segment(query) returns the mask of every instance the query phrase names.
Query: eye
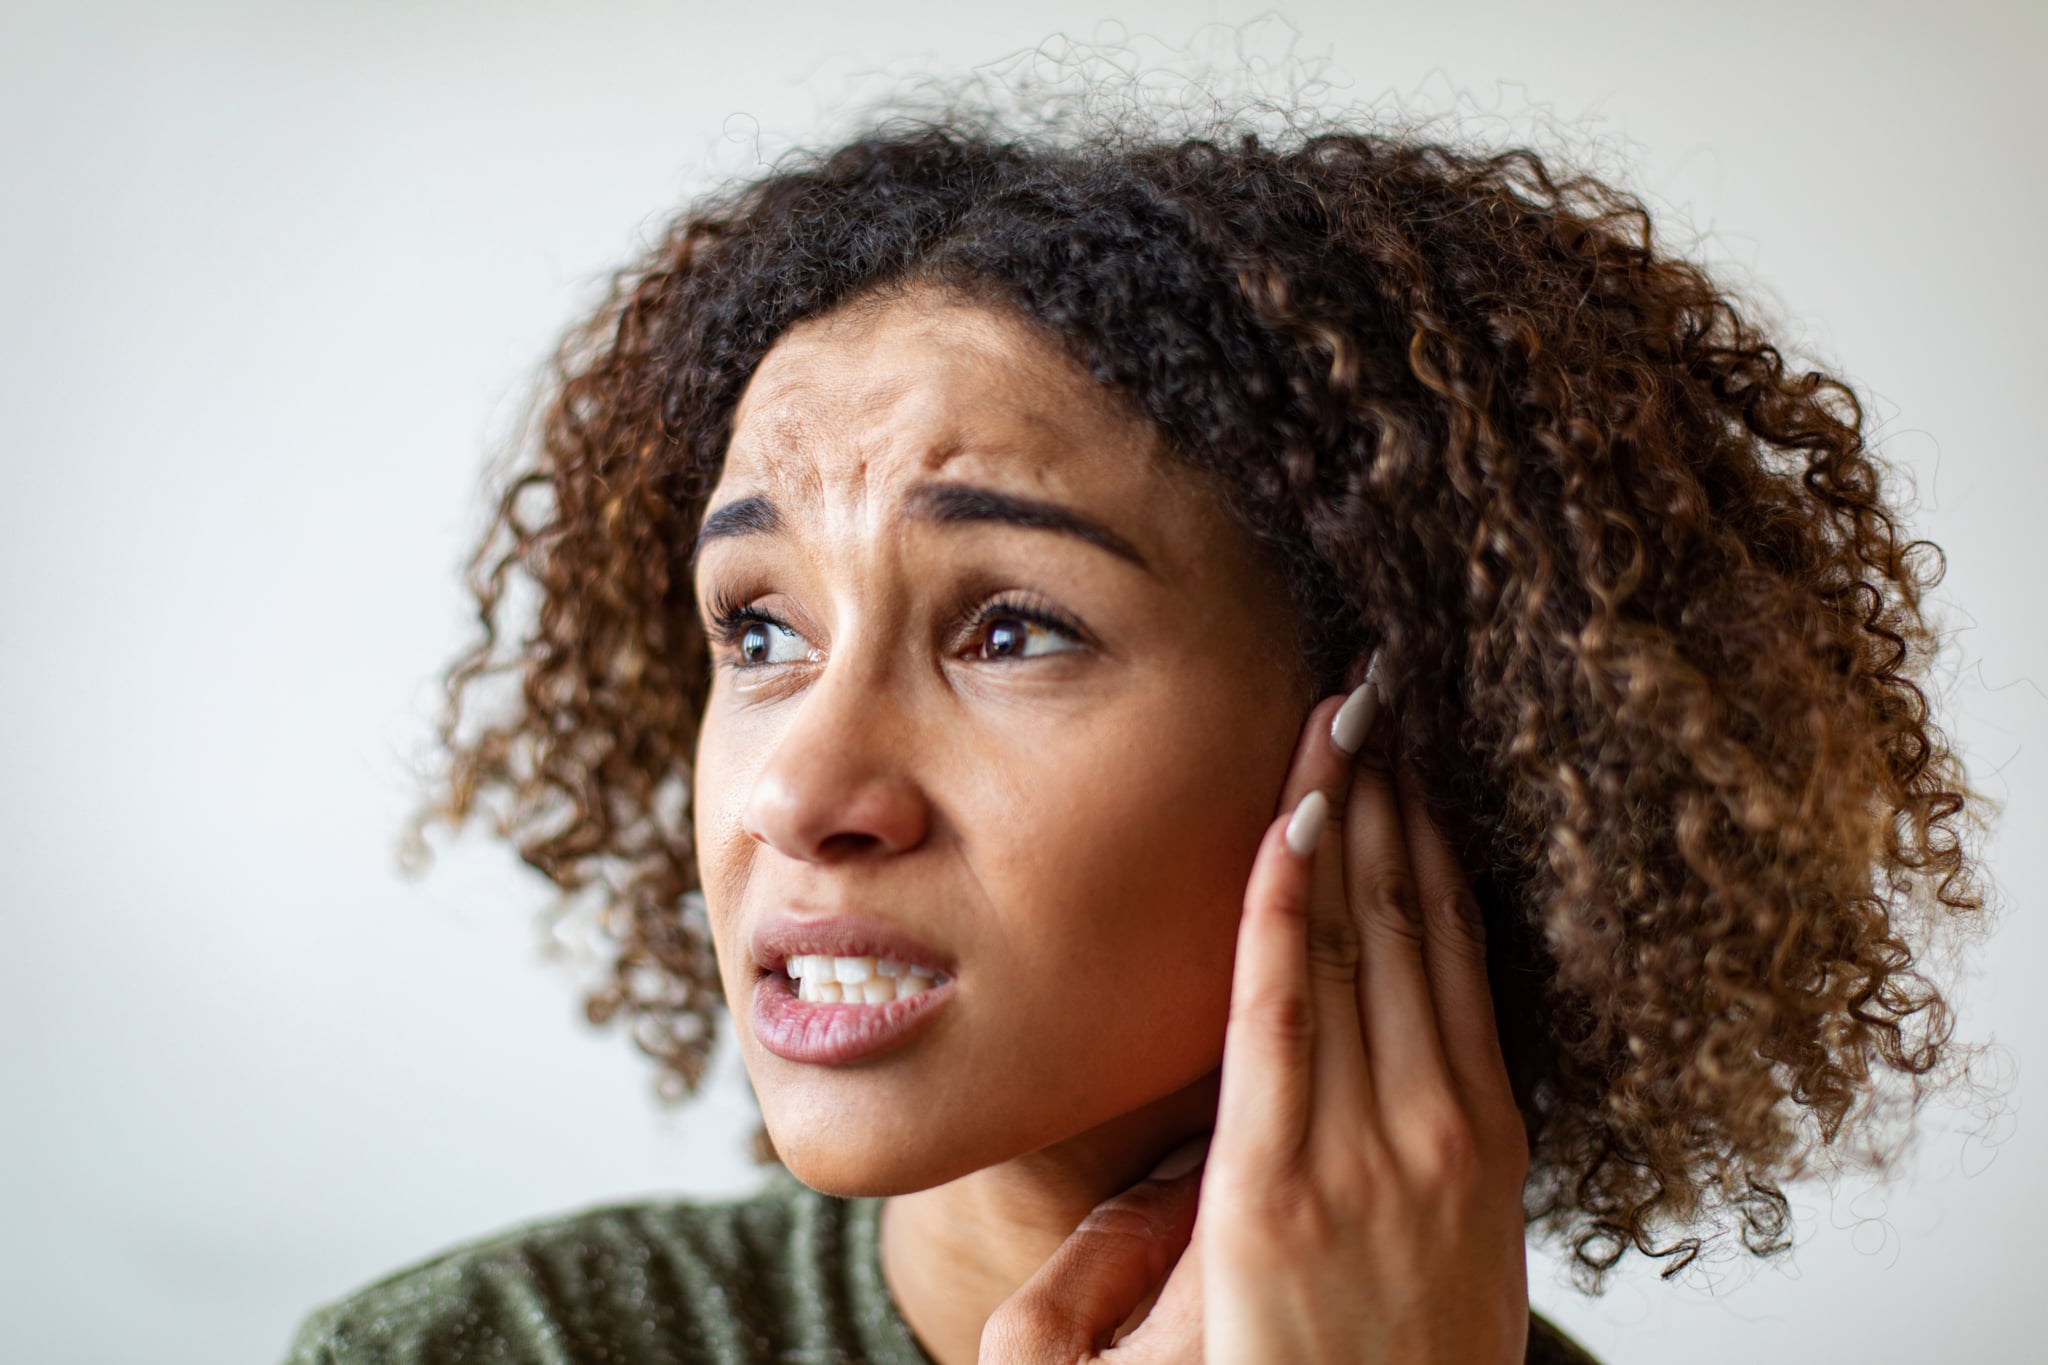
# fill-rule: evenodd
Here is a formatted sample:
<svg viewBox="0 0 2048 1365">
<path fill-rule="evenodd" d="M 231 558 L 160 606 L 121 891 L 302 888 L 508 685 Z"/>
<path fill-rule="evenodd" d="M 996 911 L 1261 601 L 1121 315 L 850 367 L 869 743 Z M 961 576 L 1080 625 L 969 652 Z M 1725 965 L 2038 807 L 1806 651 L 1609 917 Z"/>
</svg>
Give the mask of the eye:
<svg viewBox="0 0 2048 1365">
<path fill-rule="evenodd" d="M 751 665 L 802 661 L 809 654 L 803 638 L 777 622 L 764 617 L 746 619 L 735 631 L 734 647 L 742 662 Z M 779 641 L 787 648 L 793 647 L 794 652 L 784 657 L 775 657 L 774 652 Z"/>
<path fill-rule="evenodd" d="M 969 624 L 967 653 L 985 661 L 1023 660 L 1088 647 L 1083 628 L 1049 605 L 1014 596 L 988 602 Z M 731 667 L 745 669 L 809 661 L 819 657 L 804 637 L 764 610 L 716 593 L 707 618 L 707 635 L 734 656 Z"/>
<path fill-rule="evenodd" d="M 979 657 L 992 660 L 1030 658 L 1083 647 L 1078 628 L 1048 608 L 1013 599 L 1005 599 L 989 603 L 974 621 Z M 1049 642 L 1052 648 L 1033 648 Z"/>
<path fill-rule="evenodd" d="M 804 661 L 812 656 L 807 643 L 802 636 L 760 608 L 744 604 L 723 593 L 717 593 L 708 614 L 707 632 L 711 639 L 736 655 L 735 667 L 744 668 Z"/>
</svg>

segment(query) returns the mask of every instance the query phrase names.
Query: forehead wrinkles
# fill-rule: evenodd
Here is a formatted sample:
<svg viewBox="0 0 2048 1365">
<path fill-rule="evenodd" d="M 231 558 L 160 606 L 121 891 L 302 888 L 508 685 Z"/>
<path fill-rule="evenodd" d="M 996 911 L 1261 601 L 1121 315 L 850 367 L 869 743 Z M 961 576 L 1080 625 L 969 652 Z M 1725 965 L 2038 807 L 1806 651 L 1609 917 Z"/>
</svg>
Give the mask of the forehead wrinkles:
<svg viewBox="0 0 2048 1365">
<path fill-rule="evenodd" d="M 999 486 L 1059 503 L 1099 508 L 1128 535 L 1135 532 L 1157 567 L 1179 576 L 1217 557 L 1207 531 L 1223 511 L 1195 488 L 1188 471 L 1166 460 L 1166 436 L 1021 319 L 976 308 L 904 305 L 799 323 L 770 349 L 741 398 L 720 492 L 765 494 L 789 516 L 810 522 L 804 540 L 852 542 L 869 538 L 893 552 L 901 543 L 882 531 L 889 507 L 870 505 L 958 463 L 950 478 Z"/>
<path fill-rule="evenodd" d="M 1061 448 L 1062 427 L 1026 395 L 1006 392 L 1001 379 L 1016 372 L 972 345 L 938 345 L 920 335 L 882 351 L 875 347 L 825 348 L 802 345 L 784 354 L 745 396 L 725 470 L 734 483 L 758 484 L 789 510 L 821 511 L 828 503 L 857 514 L 868 505 L 871 492 L 889 485 L 907 486 L 970 451 L 999 457 L 1005 470 L 1037 484 L 1045 482 L 1044 453 Z"/>
</svg>

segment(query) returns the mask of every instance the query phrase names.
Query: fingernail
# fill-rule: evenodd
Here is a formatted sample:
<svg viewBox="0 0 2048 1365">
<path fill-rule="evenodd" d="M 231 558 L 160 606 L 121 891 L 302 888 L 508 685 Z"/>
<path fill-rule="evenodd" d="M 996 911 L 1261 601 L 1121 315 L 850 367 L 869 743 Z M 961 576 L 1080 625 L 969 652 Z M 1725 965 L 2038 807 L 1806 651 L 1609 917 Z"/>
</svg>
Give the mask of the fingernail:
<svg viewBox="0 0 2048 1365">
<path fill-rule="evenodd" d="M 1305 857 L 1312 853 L 1319 842 L 1328 811 L 1328 801 L 1320 790 L 1312 790 L 1298 804 L 1286 828 L 1285 837 L 1287 844 L 1297 855 Z"/>
<path fill-rule="evenodd" d="M 1347 755 L 1357 755 L 1370 731 L 1379 709 L 1379 695 L 1375 668 L 1369 667 L 1366 678 L 1346 699 L 1332 720 L 1331 735 L 1334 745 Z"/>
<path fill-rule="evenodd" d="M 1163 1182 L 1175 1179 L 1192 1170 L 1206 1158 L 1213 1134 L 1209 1132 L 1178 1146 L 1161 1161 L 1148 1176 L 1148 1180 Z"/>
</svg>

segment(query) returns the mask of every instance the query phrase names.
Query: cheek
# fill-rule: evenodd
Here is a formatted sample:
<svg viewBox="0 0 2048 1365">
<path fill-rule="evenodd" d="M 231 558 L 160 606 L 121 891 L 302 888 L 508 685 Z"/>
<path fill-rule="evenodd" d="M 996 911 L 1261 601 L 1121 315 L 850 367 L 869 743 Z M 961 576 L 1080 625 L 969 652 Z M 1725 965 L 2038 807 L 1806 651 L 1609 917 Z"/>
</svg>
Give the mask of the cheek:
<svg viewBox="0 0 2048 1365">
<path fill-rule="evenodd" d="M 997 933 L 975 937 L 1016 963 L 1011 980 L 1027 975 L 1040 985 L 1029 1002 L 1040 1038 L 1050 1029 L 1107 1058 L 1130 1046 L 1158 1050 L 1182 1061 L 1219 1044 L 1245 883 L 1292 746 L 1292 732 L 1245 722 L 1173 729 L 1170 713 L 1091 725 L 1078 742 L 1039 747 L 1025 769 L 1009 765 L 1005 781 L 991 786 L 973 824 L 984 832 L 975 862 L 1001 922 Z M 1141 737 L 1172 735 L 1165 743 Z"/>
<path fill-rule="evenodd" d="M 741 891 L 751 864 L 752 841 L 744 833 L 740 817 L 749 775 L 739 769 L 746 749 L 729 741 L 726 728 L 706 720 L 694 760 L 691 802 L 692 836 L 699 876 L 706 894 L 713 938 L 728 996 L 735 983 L 734 972 L 746 963 L 746 945 L 733 937 L 738 927 L 731 923 L 733 908 L 741 903 Z"/>
</svg>

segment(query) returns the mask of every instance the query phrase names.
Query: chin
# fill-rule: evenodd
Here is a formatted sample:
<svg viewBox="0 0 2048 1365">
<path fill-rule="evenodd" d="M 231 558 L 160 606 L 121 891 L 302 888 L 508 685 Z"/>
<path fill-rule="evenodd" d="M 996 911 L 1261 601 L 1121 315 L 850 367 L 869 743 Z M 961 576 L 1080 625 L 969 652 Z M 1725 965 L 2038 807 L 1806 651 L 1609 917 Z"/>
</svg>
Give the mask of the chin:
<svg viewBox="0 0 2048 1365">
<path fill-rule="evenodd" d="M 849 1143 L 842 1134 L 819 1135 L 818 1140 L 807 1140 L 808 1135 L 792 1137 L 770 1125 L 770 1134 L 783 1165 L 798 1181 L 819 1192 L 844 1199 L 910 1194 L 946 1183 L 976 1169 L 971 1165 L 959 1169 L 932 1161 L 930 1152 L 888 1143 Z"/>
<path fill-rule="evenodd" d="M 818 1191 L 844 1198 L 905 1195 L 943 1185 L 1019 1155 L 1017 1125 L 947 1123 L 948 1107 L 925 1104 L 909 1108 L 890 1103 L 882 1115 L 866 1104 L 855 1114 L 799 1087 L 795 1094 L 756 1091 L 763 1122 L 782 1165 L 801 1182 Z"/>
</svg>

